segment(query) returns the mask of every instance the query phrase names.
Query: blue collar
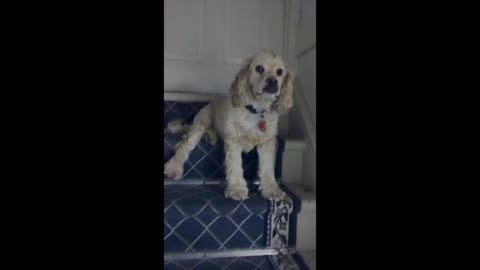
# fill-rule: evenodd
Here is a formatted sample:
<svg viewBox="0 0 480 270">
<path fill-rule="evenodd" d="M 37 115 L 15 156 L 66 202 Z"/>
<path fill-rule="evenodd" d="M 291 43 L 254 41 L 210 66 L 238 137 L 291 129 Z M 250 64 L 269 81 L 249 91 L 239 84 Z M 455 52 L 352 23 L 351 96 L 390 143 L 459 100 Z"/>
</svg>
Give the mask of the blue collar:
<svg viewBox="0 0 480 270">
<path fill-rule="evenodd" d="M 250 112 L 254 114 L 258 114 L 259 113 L 258 110 L 257 110 L 251 105 L 246 105 L 245 108 Z"/>
<path fill-rule="evenodd" d="M 251 105 L 246 105 L 244 108 L 248 110 L 248 111 L 253 114 L 257 114 L 260 112 Z M 262 117 L 263 117 L 263 116 L 266 111 L 267 110 L 262 110 L 260 113 Z"/>
</svg>

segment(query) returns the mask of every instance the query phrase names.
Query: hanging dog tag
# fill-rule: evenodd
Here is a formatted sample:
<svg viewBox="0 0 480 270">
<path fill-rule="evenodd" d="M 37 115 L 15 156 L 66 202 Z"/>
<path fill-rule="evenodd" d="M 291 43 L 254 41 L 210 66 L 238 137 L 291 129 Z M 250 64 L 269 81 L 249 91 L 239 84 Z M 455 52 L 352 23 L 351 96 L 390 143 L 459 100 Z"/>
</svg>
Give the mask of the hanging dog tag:
<svg viewBox="0 0 480 270">
<path fill-rule="evenodd" d="M 266 123 L 264 119 L 261 119 L 258 123 L 258 125 L 257 125 L 260 131 L 261 130 L 263 132 L 265 131 L 267 127 L 266 128 Z"/>
</svg>

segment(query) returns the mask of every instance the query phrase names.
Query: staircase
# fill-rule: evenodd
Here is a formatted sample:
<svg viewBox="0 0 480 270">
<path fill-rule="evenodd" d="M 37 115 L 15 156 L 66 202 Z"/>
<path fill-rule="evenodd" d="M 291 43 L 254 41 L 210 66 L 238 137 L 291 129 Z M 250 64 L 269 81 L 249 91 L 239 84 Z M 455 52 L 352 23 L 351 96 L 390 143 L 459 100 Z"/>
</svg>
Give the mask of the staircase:
<svg viewBox="0 0 480 270">
<path fill-rule="evenodd" d="M 249 185 L 249 199 L 240 202 L 225 198 L 224 193 L 226 185 L 225 179 L 223 142 L 219 140 L 213 144 L 204 138 L 192 152 L 184 167 L 184 177 L 179 182 L 164 178 L 164 269 L 309 269 L 300 255 L 296 252 L 297 226 L 297 216 L 301 208 L 302 199 L 294 194 L 287 186 L 296 185 L 294 172 L 289 173 L 289 183 L 279 182 L 282 177 L 282 167 L 285 163 L 283 159 L 286 146 L 285 140 L 278 138 L 276 158 L 275 176 L 287 195 L 283 200 L 271 201 L 264 199 L 258 191 L 258 179 L 256 174 L 258 166 L 258 156 L 256 150 L 242 154 L 244 175 Z M 171 120 L 182 119 L 187 122 L 191 122 L 198 111 L 215 98 L 214 96 L 175 94 L 170 94 L 164 104 L 164 119 L 165 127 Z M 181 140 L 182 134 L 164 133 L 164 159 L 168 160 L 173 156 L 175 145 Z"/>
</svg>

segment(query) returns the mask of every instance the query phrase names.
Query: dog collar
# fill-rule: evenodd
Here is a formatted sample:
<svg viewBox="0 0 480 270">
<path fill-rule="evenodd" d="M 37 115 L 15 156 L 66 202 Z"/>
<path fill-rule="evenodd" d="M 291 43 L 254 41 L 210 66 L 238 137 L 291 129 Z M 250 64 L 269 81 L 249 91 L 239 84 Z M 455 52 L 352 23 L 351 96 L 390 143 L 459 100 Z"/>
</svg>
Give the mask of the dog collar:
<svg viewBox="0 0 480 270">
<path fill-rule="evenodd" d="M 256 109 L 251 105 L 246 105 L 245 108 L 246 109 L 251 113 L 253 114 L 257 114 L 260 112 Z M 260 113 L 262 118 L 263 118 L 263 116 L 266 111 L 267 110 L 262 110 Z"/>
<path fill-rule="evenodd" d="M 252 105 L 246 105 L 245 108 L 250 112 L 254 114 L 257 114 L 258 113 L 258 109 L 257 111 Z"/>
<path fill-rule="evenodd" d="M 254 114 L 260 114 L 261 119 L 260 120 L 257 125 L 258 129 L 262 131 L 263 132 L 265 131 L 267 127 L 266 122 L 264 119 L 264 113 L 267 111 L 265 110 L 260 111 L 260 112 L 251 105 L 246 105 L 245 108 L 246 109 L 251 113 Z"/>
</svg>

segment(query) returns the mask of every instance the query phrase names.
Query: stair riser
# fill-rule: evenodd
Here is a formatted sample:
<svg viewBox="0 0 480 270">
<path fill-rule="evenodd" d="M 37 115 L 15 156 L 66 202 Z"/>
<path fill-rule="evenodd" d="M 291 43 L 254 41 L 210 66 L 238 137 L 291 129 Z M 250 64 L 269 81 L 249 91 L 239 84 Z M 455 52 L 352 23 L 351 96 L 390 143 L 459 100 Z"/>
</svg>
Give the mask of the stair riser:
<svg viewBox="0 0 480 270">
<path fill-rule="evenodd" d="M 286 140 L 286 145 L 282 159 L 282 183 L 296 183 L 300 184 L 302 182 L 303 170 L 302 172 L 303 164 L 304 149 L 302 146 L 298 147 L 292 147 L 288 145 L 292 142 L 290 140 Z"/>
<path fill-rule="evenodd" d="M 302 211 L 297 215 L 297 219 L 296 244 L 297 250 L 316 250 L 316 212 L 311 210 L 302 209 Z"/>
</svg>

